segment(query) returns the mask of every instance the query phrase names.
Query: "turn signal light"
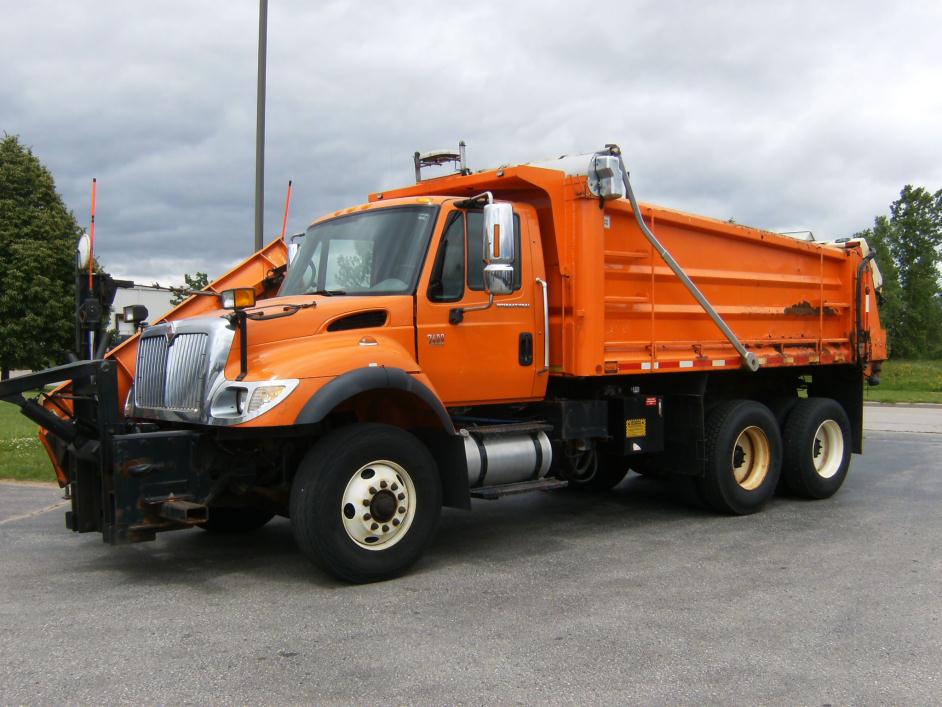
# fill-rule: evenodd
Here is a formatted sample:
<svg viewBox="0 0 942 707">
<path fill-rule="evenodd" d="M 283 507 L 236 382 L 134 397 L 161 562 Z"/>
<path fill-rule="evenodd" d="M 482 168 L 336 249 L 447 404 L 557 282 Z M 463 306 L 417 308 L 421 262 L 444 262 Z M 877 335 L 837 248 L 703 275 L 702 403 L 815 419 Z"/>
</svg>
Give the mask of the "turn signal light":
<svg viewBox="0 0 942 707">
<path fill-rule="evenodd" d="M 255 306 L 256 302 L 256 294 L 254 288 L 236 288 L 220 292 L 220 297 L 223 309 L 243 309 Z"/>
</svg>

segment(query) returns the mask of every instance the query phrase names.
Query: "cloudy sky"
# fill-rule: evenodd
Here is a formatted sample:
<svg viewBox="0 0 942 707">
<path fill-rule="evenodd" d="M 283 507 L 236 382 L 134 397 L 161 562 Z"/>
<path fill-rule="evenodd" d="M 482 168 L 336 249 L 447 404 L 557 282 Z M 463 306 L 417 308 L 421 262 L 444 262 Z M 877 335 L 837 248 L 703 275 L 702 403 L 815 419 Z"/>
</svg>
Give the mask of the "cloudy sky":
<svg viewBox="0 0 942 707">
<path fill-rule="evenodd" d="M 869 225 L 907 183 L 942 188 L 942 2 L 556 2 L 336 1 L 270 0 L 265 228 L 267 241 L 279 234 L 287 180 L 295 180 L 289 232 L 302 230 L 317 215 L 366 200 L 366 194 L 413 181 L 412 152 L 466 143 L 472 169 L 597 149 L 609 141 L 622 145 L 639 199 L 776 230 L 812 229 L 819 238 L 841 237 Z M 109 272 L 143 282 L 179 283 L 183 273 L 201 270 L 218 276 L 253 247 L 255 93 L 258 5 L 255 0 L 120 1 L 116 0 L 3 0 L 4 39 L 0 46 L 0 131 L 18 135 L 52 171 L 67 203 L 82 224 L 88 222 L 91 177 L 98 177 L 97 247 Z"/>
</svg>

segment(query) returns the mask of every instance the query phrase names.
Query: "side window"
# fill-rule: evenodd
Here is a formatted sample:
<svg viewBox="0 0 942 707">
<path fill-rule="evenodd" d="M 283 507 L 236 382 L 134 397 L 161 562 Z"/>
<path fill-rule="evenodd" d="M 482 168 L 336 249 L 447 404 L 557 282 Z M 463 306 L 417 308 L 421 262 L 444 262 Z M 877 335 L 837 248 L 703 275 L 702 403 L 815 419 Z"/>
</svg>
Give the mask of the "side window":
<svg viewBox="0 0 942 707">
<path fill-rule="evenodd" d="M 442 302 L 450 302 L 459 300 L 463 296 L 464 290 L 465 258 L 464 235 L 464 220 L 461 213 L 452 214 L 440 244 L 428 289 L 428 297 L 431 301 Z"/>
<path fill-rule="evenodd" d="M 484 280 L 483 273 L 484 269 L 483 248 L 483 211 L 472 211 L 467 214 L 468 252 L 468 288 L 479 292 L 484 290 Z M 514 274 L 514 290 L 520 289 L 522 281 L 521 264 L 521 229 L 519 216 L 514 213 L 514 239 L 515 243 Z"/>
</svg>

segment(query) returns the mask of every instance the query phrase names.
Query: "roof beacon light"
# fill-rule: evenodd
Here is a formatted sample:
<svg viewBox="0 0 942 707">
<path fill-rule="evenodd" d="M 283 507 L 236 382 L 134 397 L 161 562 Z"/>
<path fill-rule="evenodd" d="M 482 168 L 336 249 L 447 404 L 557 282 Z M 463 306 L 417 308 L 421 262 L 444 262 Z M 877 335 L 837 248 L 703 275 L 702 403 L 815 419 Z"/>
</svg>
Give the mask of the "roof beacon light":
<svg viewBox="0 0 942 707">
<path fill-rule="evenodd" d="M 465 175 L 470 174 L 470 170 L 466 167 L 465 142 L 460 140 L 458 148 L 458 152 L 451 150 L 436 150 L 423 153 L 417 152 L 414 153 L 414 160 L 416 183 L 422 182 L 421 172 L 422 168 L 441 165 L 451 162 L 455 165 L 457 174 Z"/>
</svg>

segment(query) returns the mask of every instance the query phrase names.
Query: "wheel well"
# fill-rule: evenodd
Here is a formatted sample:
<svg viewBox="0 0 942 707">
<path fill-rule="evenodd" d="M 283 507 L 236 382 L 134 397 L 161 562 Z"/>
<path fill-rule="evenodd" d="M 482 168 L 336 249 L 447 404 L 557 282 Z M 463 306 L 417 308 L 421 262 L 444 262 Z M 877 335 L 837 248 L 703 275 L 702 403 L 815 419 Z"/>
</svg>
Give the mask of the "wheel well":
<svg viewBox="0 0 942 707">
<path fill-rule="evenodd" d="M 423 400 L 417 396 L 406 391 L 393 389 L 374 389 L 357 394 L 339 404 L 327 417 L 331 419 L 348 418 L 351 414 L 357 422 L 371 422 L 387 424 L 409 430 L 440 427 L 440 421 L 435 411 Z"/>
<path fill-rule="evenodd" d="M 359 392 L 337 403 L 323 418 L 327 430 L 360 423 L 378 423 L 391 425 L 412 433 L 428 448 L 436 462 L 441 480 L 443 505 L 463 509 L 470 509 L 470 497 L 468 488 L 467 467 L 462 438 L 456 435 L 449 419 L 443 420 L 444 408 L 436 409 L 427 398 L 408 390 L 393 388 L 375 388 Z"/>
</svg>

